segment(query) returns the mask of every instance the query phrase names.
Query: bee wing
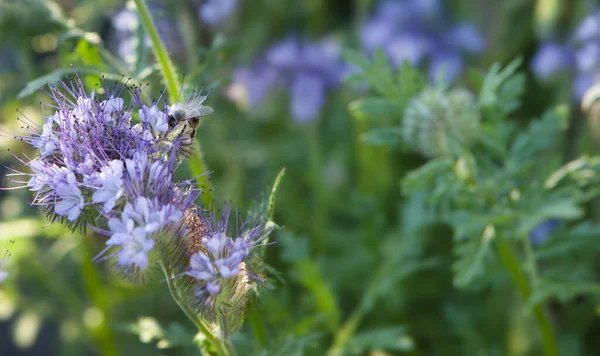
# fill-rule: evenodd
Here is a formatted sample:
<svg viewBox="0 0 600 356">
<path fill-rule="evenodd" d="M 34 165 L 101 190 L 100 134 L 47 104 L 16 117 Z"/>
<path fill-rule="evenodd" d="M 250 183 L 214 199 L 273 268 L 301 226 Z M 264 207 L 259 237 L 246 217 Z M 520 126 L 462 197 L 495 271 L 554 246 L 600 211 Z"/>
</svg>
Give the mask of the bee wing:
<svg viewBox="0 0 600 356">
<path fill-rule="evenodd" d="M 196 117 L 210 115 L 213 111 L 213 109 L 207 106 L 202 105 L 205 100 L 206 100 L 207 96 L 200 96 L 185 104 L 186 117 Z"/>
<path fill-rule="evenodd" d="M 214 112 L 214 110 L 210 107 L 206 106 L 202 106 L 197 110 L 198 116 L 205 116 L 210 114 Z"/>
</svg>

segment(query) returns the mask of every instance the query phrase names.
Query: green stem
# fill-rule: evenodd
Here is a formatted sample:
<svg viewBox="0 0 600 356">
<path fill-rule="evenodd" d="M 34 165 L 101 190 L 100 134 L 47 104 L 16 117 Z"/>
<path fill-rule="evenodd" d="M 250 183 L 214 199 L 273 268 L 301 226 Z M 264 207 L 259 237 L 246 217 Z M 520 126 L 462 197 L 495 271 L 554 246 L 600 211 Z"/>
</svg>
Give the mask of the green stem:
<svg viewBox="0 0 600 356">
<path fill-rule="evenodd" d="M 529 300 L 532 294 L 532 289 L 526 276 L 520 267 L 520 263 L 510 243 L 499 234 L 497 235 L 498 247 L 498 251 L 514 283 L 525 301 Z M 558 350 L 557 343 L 554 331 L 550 321 L 544 309 L 543 305 L 537 304 L 532 308 L 534 318 L 538 326 L 541 336 L 545 356 L 558 356 Z"/>
<path fill-rule="evenodd" d="M 167 90 L 170 98 L 169 102 L 172 104 L 178 99 L 180 84 L 178 81 L 176 71 L 164 44 L 160 38 L 152 17 L 147 6 L 143 0 L 134 0 L 139 14 L 146 30 L 151 39 L 153 46 L 153 51 L 160 64 L 162 74 L 167 86 Z"/>
<path fill-rule="evenodd" d="M 328 208 L 328 193 L 325 186 L 323 170 L 323 161 L 319 133 L 319 120 L 317 118 L 306 127 L 306 134 L 308 145 L 308 160 L 310 180 L 312 188 L 312 212 L 313 210 L 312 231 L 313 243 L 317 254 L 325 253 L 329 209 Z"/>
<path fill-rule="evenodd" d="M 167 86 L 167 91 L 169 95 L 169 103 L 173 104 L 178 100 L 179 94 L 179 88 L 181 88 L 176 70 L 170 58 L 167 50 L 164 44 L 161 40 L 151 15 L 148 8 L 143 0 L 134 0 L 138 11 L 145 28 L 152 41 L 154 54 L 160 65 L 163 78 Z M 198 147 L 194 149 L 195 159 L 190 161 L 190 166 L 193 176 L 198 176 L 207 171 L 209 171 L 203 159 L 201 149 Z M 212 197 L 211 196 L 212 187 L 210 181 L 206 178 L 199 178 L 198 185 L 203 186 L 204 190 L 203 198 L 204 204 L 208 207 Z"/>
<path fill-rule="evenodd" d="M 113 356 L 119 355 L 118 354 L 113 331 L 108 325 L 110 319 L 109 304 L 105 289 L 100 280 L 100 275 L 97 268 L 97 264 L 93 262 L 94 255 L 90 243 L 91 239 L 87 238 L 82 241 L 82 269 L 84 277 L 84 283 L 86 291 L 93 303 L 102 313 L 104 317 L 102 321 L 99 325 L 95 326 L 92 332 L 100 348 L 102 355 Z"/>
<path fill-rule="evenodd" d="M 333 344 L 327 352 L 327 356 L 339 356 L 343 355 L 347 344 L 349 340 L 354 334 L 360 324 L 365 313 L 362 304 L 357 308 L 355 309 L 351 315 L 338 330 L 335 335 Z"/>
<path fill-rule="evenodd" d="M 195 313 L 187 307 L 185 303 L 182 300 L 174 285 L 174 279 L 171 275 L 170 271 L 164 264 L 160 264 L 166 277 L 168 286 L 172 297 L 180 308 L 186 315 L 197 327 L 204 335 L 209 342 L 213 345 L 218 356 L 229 356 L 234 355 L 233 349 L 229 343 L 223 341 L 215 335 L 213 333 L 209 325 L 201 318 L 197 317 Z"/>
</svg>

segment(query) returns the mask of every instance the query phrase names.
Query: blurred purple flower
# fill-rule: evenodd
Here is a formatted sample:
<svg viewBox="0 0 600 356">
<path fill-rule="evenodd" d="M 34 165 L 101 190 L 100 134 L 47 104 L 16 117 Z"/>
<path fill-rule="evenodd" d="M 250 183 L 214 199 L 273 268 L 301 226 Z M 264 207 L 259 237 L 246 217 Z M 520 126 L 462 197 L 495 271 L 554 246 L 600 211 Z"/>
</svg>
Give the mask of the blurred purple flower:
<svg viewBox="0 0 600 356">
<path fill-rule="evenodd" d="M 215 27 L 221 26 L 231 15 L 234 12 L 238 5 L 239 0 L 206 0 L 198 9 L 199 14 L 202 20 L 210 26 Z"/>
<path fill-rule="evenodd" d="M 531 69 L 535 75 L 542 79 L 546 79 L 560 71 L 567 70 L 572 67 L 572 52 L 569 48 L 553 42 L 548 42 L 541 46 L 533 58 L 531 64 Z"/>
<path fill-rule="evenodd" d="M 302 123 L 310 121 L 318 116 L 320 110 L 325 100 L 325 90 L 326 82 L 318 76 L 310 73 L 299 73 L 294 79 L 291 89 L 291 112 L 296 121 Z"/>
<path fill-rule="evenodd" d="M 485 48 L 485 41 L 473 24 L 460 24 L 450 30 L 446 38 L 447 43 L 451 43 L 455 49 L 461 50 L 467 53 L 481 53 Z"/>
<path fill-rule="evenodd" d="M 573 85 L 573 95 L 575 99 L 580 100 L 584 95 L 586 91 L 590 88 L 600 79 L 599 75 L 595 74 L 581 73 L 582 74 L 577 74 L 574 80 Z"/>
<path fill-rule="evenodd" d="M 597 41 L 600 37 L 600 12 L 596 12 L 592 14 L 585 17 L 581 22 L 577 28 L 575 32 L 575 39 L 584 42 L 593 41 Z"/>
<path fill-rule="evenodd" d="M 461 24 L 454 26 L 441 26 L 448 21 L 443 18 L 442 3 L 438 0 L 421 0 L 417 1 L 401 0 L 397 1 L 388 0 L 381 2 L 372 17 L 362 28 L 359 35 L 364 50 L 370 54 L 380 46 L 390 58 L 393 65 L 397 66 L 406 61 L 414 66 L 426 65 L 431 79 L 439 79 L 449 82 L 459 75 L 463 67 L 462 54 L 474 54 L 482 52 L 485 47 L 485 41 L 472 24 Z M 438 78 L 442 67 L 446 67 L 446 74 Z"/>
<path fill-rule="evenodd" d="M 583 45 L 575 54 L 576 68 L 578 72 L 590 72 L 599 67 L 600 61 L 600 44 L 593 42 L 588 42 Z"/>
<path fill-rule="evenodd" d="M 431 59 L 428 73 L 430 82 L 434 82 L 441 81 L 445 83 L 449 83 L 461 73 L 463 68 L 463 63 L 461 55 L 458 53 L 453 51 L 443 52 L 443 51 L 434 55 Z"/>
<path fill-rule="evenodd" d="M 536 247 L 542 244 L 548 239 L 549 235 L 560 227 L 560 220 L 552 218 L 554 219 L 549 219 L 544 222 L 539 224 L 531 230 L 529 236 L 532 242 Z"/>
<path fill-rule="evenodd" d="M 257 60 L 253 68 L 243 68 L 235 72 L 233 83 L 227 92 L 233 100 L 244 103 L 251 109 L 256 108 L 261 102 L 267 92 L 277 85 L 282 86 L 287 89 L 290 95 L 290 111 L 293 118 L 300 123 L 309 122 L 318 116 L 326 98 L 327 93 L 338 86 L 347 70 L 340 59 L 340 48 L 337 42 L 327 39 L 316 42 L 303 41 L 296 38 L 287 38 L 274 45 L 266 51 L 261 59 Z"/>
<path fill-rule="evenodd" d="M 531 65 L 532 72 L 539 78 L 544 80 L 549 78 L 560 71 L 567 71 L 573 79 L 572 86 L 572 94 L 575 100 L 580 100 L 588 89 L 600 80 L 600 45 L 598 42 L 600 39 L 600 11 L 596 11 L 591 14 L 583 18 L 569 40 L 562 43 L 559 43 L 550 41 L 543 43 L 532 60 Z"/>
</svg>

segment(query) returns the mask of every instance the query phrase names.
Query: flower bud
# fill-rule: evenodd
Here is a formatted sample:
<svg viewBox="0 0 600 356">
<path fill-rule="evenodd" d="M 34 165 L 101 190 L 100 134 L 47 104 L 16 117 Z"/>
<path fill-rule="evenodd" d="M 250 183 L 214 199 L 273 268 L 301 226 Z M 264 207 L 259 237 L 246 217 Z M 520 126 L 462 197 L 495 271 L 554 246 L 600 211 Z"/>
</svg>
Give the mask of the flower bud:
<svg viewBox="0 0 600 356">
<path fill-rule="evenodd" d="M 480 117 L 475 99 L 471 93 L 463 89 L 453 89 L 447 92 L 438 88 L 430 87 L 425 89 L 416 97 L 412 99 L 406 107 L 402 124 L 402 135 L 406 143 L 425 156 L 430 158 L 448 155 L 458 156 L 461 151 L 474 143 L 479 133 Z"/>
</svg>

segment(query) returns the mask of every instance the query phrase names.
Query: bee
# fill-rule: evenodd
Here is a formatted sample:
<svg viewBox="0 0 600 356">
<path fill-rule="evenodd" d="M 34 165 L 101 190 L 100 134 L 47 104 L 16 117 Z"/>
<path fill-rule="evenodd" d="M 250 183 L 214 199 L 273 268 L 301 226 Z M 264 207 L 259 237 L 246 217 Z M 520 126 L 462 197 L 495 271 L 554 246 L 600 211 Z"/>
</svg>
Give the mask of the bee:
<svg viewBox="0 0 600 356">
<path fill-rule="evenodd" d="M 176 103 L 169 108 L 168 117 L 169 137 L 172 139 L 181 136 L 181 148 L 186 152 L 190 152 L 189 147 L 193 144 L 196 133 L 196 129 L 199 127 L 201 117 L 211 114 L 214 110 L 211 108 L 202 104 L 206 100 L 207 96 L 202 96 L 198 95 L 192 97 L 185 103 Z"/>
</svg>

